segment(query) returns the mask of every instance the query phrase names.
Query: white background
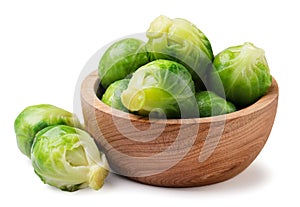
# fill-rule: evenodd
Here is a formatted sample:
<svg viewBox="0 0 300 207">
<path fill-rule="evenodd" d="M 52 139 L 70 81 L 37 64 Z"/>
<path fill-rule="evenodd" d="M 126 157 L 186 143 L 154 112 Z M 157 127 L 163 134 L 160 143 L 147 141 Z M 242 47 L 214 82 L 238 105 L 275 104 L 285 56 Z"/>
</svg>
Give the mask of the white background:
<svg viewBox="0 0 300 207">
<path fill-rule="evenodd" d="M 148 1 L 89 1 L 67 1 L 57 0 L 47 1 L 17 0 L 4 1 L 0 0 L 0 88 L 1 92 L 0 123 L 0 165 L 0 189 L 1 193 L 0 206 L 8 205 L 37 206 L 89 206 L 117 205 L 132 206 L 158 206 L 162 205 L 173 206 L 245 206 L 272 205 L 299 206 L 299 188 L 300 138 L 298 133 L 299 99 L 299 45 L 299 10 L 295 1 L 288 0 L 280 1 L 235 1 L 231 0 L 221 1 L 189 1 L 154 0 Z M 18 151 L 13 128 L 14 118 L 27 106 L 42 103 L 50 103 L 72 111 L 74 91 L 78 76 L 89 58 L 100 48 L 111 41 L 129 34 L 145 32 L 152 20 L 161 13 L 172 18 L 179 17 L 188 19 L 199 27 L 209 38 L 215 54 L 227 47 L 249 41 L 264 49 L 273 76 L 277 79 L 280 89 L 280 95 L 278 111 L 272 132 L 264 149 L 251 166 L 239 175 L 228 181 L 213 185 L 194 188 L 176 189 L 153 187 L 136 183 L 114 175 L 109 176 L 103 188 L 98 191 L 88 189 L 70 193 L 61 191 L 43 184 L 33 171 L 29 160 Z"/>
</svg>

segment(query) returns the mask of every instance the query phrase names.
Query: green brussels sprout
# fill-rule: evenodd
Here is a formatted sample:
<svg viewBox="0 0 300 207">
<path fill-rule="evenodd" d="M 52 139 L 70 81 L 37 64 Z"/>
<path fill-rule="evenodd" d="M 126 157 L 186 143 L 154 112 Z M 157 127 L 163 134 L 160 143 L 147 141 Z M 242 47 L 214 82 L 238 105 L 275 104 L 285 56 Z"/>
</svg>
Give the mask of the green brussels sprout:
<svg viewBox="0 0 300 207">
<path fill-rule="evenodd" d="M 206 82 L 206 71 L 211 67 L 212 61 L 214 57 L 211 45 L 209 41 L 202 31 L 199 30 L 195 25 L 188 21 L 184 19 L 177 18 L 171 19 L 165 16 L 159 16 L 152 22 L 146 34 L 148 38 L 147 49 L 149 56 L 150 60 L 163 59 L 173 60 L 182 64 L 189 70 L 196 85 L 196 88 L 204 88 L 204 84 L 202 84 Z"/>
<path fill-rule="evenodd" d="M 45 183 L 65 191 L 75 191 L 83 188 L 90 187 L 96 190 L 100 189 L 104 183 L 104 180 L 108 174 L 108 167 L 105 155 L 100 153 L 95 143 L 88 133 L 77 128 L 63 125 L 58 125 L 56 126 L 50 126 L 37 133 L 32 147 L 31 156 L 32 163 L 35 172 L 41 179 Z"/>
<path fill-rule="evenodd" d="M 128 38 L 117 41 L 113 44 L 106 50 L 101 59 L 99 63 L 98 72 L 102 87 L 107 88 L 109 85 L 117 80 L 123 79 L 132 73 L 138 68 L 143 65 L 149 62 L 147 54 L 145 47 L 145 43 L 141 40 L 132 38 Z"/>
<path fill-rule="evenodd" d="M 48 104 L 42 104 L 30 106 L 26 108 L 19 114 L 14 123 L 14 129 L 16 134 L 17 142 L 19 148 L 21 152 L 30 158 L 31 147 L 35 137 L 36 133 L 46 127 L 53 125 L 67 125 L 72 126 L 81 127 L 80 123 L 75 115 L 67 111 L 52 105 Z"/>
<path fill-rule="evenodd" d="M 119 80 L 113 83 L 108 87 L 103 95 L 101 100 L 106 104 L 116 109 L 123 111 L 128 112 L 128 110 L 123 104 L 121 100 L 121 93 L 126 89 L 127 89 L 129 83 L 129 79 L 121 79 L 123 80 Z"/>
<path fill-rule="evenodd" d="M 176 62 L 167 60 L 155 60 L 139 68 L 133 75 L 129 82 L 128 87 L 121 95 L 121 100 L 125 107 L 131 111 L 144 116 L 148 116 L 156 118 L 185 118 L 195 116 L 197 108 L 194 94 L 195 92 L 194 84 L 190 74 L 184 66 Z"/>
<path fill-rule="evenodd" d="M 236 111 L 236 110 L 235 106 L 231 103 L 226 101 L 226 100 L 221 97 L 210 91 L 204 91 L 196 93 L 196 100 L 197 100 L 200 117 L 207 117 L 220 115 L 230 113 Z"/>
<path fill-rule="evenodd" d="M 237 106 L 244 107 L 253 103 L 266 93 L 272 83 L 272 79 L 265 56 L 264 50 L 256 47 L 251 43 L 247 42 L 242 45 L 230 47 L 219 53 L 215 58 L 213 64 L 215 68 L 211 75 L 210 86 L 212 90 L 222 96 L 222 89 L 225 93 L 226 99 L 232 102 Z"/>
</svg>

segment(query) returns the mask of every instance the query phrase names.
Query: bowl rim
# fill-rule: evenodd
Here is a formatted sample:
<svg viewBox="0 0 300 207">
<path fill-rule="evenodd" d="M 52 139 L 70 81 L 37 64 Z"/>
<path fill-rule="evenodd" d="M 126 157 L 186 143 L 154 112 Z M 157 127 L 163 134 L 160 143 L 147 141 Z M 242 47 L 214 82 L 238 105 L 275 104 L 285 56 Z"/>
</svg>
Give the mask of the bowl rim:
<svg viewBox="0 0 300 207">
<path fill-rule="evenodd" d="M 277 99 L 279 94 L 279 90 L 277 82 L 272 75 L 272 83 L 267 93 L 254 103 L 244 108 L 231 113 L 216 116 L 208 117 L 197 118 L 179 119 L 152 119 L 151 122 L 155 122 L 157 124 L 192 124 L 201 123 L 222 122 L 225 120 L 227 121 L 239 118 L 250 114 L 260 110 L 267 107 Z M 99 83 L 99 79 L 97 69 L 85 77 L 81 84 L 81 92 L 80 90 L 81 99 L 83 99 L 90 105 L 96 109 L 103 112 L 111 115 L 115 117 L 121 118 L 133 121 L 144 122 L 150 122 L 150 120 L 146 117 L 141 116 L 121 111 L 122 110 L 115 109 L 109 106 L 104 103 L 98 98 L 96 94 L 98 87 Z"/>
</svg>

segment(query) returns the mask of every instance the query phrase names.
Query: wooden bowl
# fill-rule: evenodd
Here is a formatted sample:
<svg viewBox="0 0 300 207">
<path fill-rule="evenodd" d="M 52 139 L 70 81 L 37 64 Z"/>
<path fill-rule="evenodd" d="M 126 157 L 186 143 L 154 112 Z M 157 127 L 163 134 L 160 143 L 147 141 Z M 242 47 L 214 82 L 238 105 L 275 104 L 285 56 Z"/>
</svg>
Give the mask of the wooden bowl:
<svg viewBox="0 0 300 207">
<path fill-rule="evenodd" d="M 176 187 L 185 187 L 198 186 L 220 182 L 233 177 L 243 171 L 257 156 L 262 149 L 267 140 L 272 128 L 276 113 L 278 98 L 278 87 L 275 78 L 267 94 L 250 106 L 230 114 L 205 118 L 183 119 L 153 120 L 120 111 L 112 108 L 101 102 L 97 96 L 97 91 L 99 83 L 97 72 L 93 72 L 84 79 L 81 88 L 81 97 L 82 107 L 86 129 L 94 138 L 99 147 L 106 155 L 111 168 L 116 173 L 142 183 L 159 186 Z"/>
</svg>

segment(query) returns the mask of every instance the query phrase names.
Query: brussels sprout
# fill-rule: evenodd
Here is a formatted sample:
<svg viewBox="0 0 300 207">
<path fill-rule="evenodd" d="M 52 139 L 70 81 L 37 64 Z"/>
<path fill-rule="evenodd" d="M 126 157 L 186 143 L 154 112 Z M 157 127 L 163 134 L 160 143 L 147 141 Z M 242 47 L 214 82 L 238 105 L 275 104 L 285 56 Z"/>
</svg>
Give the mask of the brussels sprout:
<svg viewBox="0 0 300 207">
<path fill-rule="evenodd" d="M 129 82 L 128 87 L 121 95 L 121 100 L 125 107 L 131 111 L 136 112 L 141 115 L 148 116 L 151 112 L 150 116 L 160 118 L 185 118 L 195 116 L 196 102 L 194 95 L 194 84 L 190 74 L 186 68 L 182 65 L 173 61 L 165 60 L 155 60 L 139 68 L 133 75 Z"/>
<path fill-rule="evenodd" d="M 14 123 L 14 129 L 16 134 L 17 142 L 19 148 L 21 152 L 30 158 L 30 153 L 32 144 L 35 136 L 37 132 L 48 126 L 53 125 L 67 125 L 72 126 L 81 127 L 80 123 L 75 115 L 67 111 L 52 105 L 48 104 L 42 104 L 30 106 L 26 108 L 19 114 Z"/>
<path fill-rule="evenodd" d="M 226 101 L 226 100 L 221 97 L 210 91 L 201 91 L 203 92 L 196 93 L 196 98 L 198 105 L 200 117 L 207 117 L 220 115 L 230 113 L 236 111 L 236 110 L 235 106 L 231 103 Z"/>
<path fill-rule="evenodd" d="M 101 85 L 106 88 L 112 83 L 118 80 L 125 78 L 133 72 L 138 68 L 148 62 L 148 58 L 144 42 L 140 40 L 132 38 L 128 38 L 117 41 L 113 44 L 106 50 L 101 59 L 99 64 L 98 71 L 99 77 L 101 81 Z"/>
<path fill-rule="evenodd" d="M 128 87 L 129 79 L 121 79 L 123 80 L 119 80 L 113 83 L 108 87 L 103 95 L 101 100 L 106 104 L 116 109 L 122 110 L 123 111 L 128 112 L 128 109 L 122 104 L 121 97 L 121 93 Z"/>
<path fill-rule="evenodd" d="M 66 191 L 75 191 L 79 189 L 85 188 L 88 186 L 96 190 L 101 188 L 108 173 L 106 169 L 108 166 L 104 154 L 101 154 L 92 138 L 84 131 L 73 127 L 62 125 L 58 125 L 56 126 L 50 126 L 37 133 L 32 148 L 31 155 L 32 163 L 35 172 L 41 179 L 45 183 Z"/>
<path fill-rule="evenodd" d="M 189 70 L 196 85 L 196 88 L 204 88 L 203 84 L 206 80 L 206 71 L 211 65 L 213 58 L 213 53 L 211 45 L 204 33 L 199 30 L 195 25 L 188 21 L 184 19 L 177 18 L 171 19 L 165 16 L 159 16 L 152 22 L 147 32 L 147 36 L 149 40 L 147 44 L 147 51 L 149 52 L 149 56 L 150 60 L 161 59 L 166 59 L 173 60 L 182 64 Z"/>
<path fill-rule="evenodd" d="M 256 47 L 251 43 L 247 42 L 242 45 L 230 47 L 219 53 L 215 58 L 214 62 L 213 62 L 215 69 L 211 76 L 210 85 L 212 90 L 221 95 L 223 89 L 227 99 L 232 102 L 237 106 L 244 107 L 253 103 L 266 93 L 271 84 L 272 80 L 267 62 L 265 57 L 264 50 Z"/>
</svg>

